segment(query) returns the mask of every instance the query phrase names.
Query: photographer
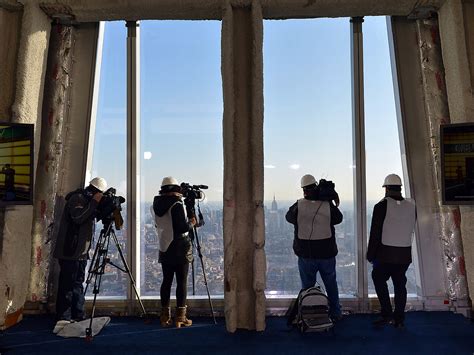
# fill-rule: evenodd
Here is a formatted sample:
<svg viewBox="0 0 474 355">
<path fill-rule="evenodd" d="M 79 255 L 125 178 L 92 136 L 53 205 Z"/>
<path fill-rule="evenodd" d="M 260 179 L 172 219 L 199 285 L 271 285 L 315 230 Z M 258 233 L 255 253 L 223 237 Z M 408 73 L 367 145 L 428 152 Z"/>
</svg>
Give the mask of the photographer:
<svg viewBox="0 0 474 355">
<path fill-rule="evenodd" d="M 176 295 L 177 303 L 175 323 L 176 327 L 187 326 L 192 325 L 192 321 L 186 318 L 187 279 L 189 268 L 189 264 L 193 261 L 192 246 L 189 234 L 196 224 L 196 218 L 193 216 L 188 219 L 183 201 L 182 191 L 176 179 L 172 177 L 165 177 L 162 182 L 159 196 L 155 196 L 153 203 L 153 211 L 155 215 L 155 223 L 157 230 L 159 242 L 159 261 L 162 265 L 163 275 L 163 279 L 160 290 L 161 303 L 162 309 L 160 319 L 161 326 L 166 327 L 171 325 L 170 293 L 173 280 L 175 273 L 177 282 L 176 291 Z"/>
<path fill-rule="evenodd" d="M 286 220 L 294 226 L 294 236 L 293 249 L 298 258 L 298 266 L 303 290 L 315 286 L 318 270 L 324 283 L 330 305 L 330 315 L 333 320 L 341 319 L 341 313 L 336 276 L 336 256 L 338 252 L 335 237 L 334 225 L 341 223 L 343 219 L 342 214 L 333 202 L 338 193 L 328 193 L 326 187 L 328 182 L 323 181 L 324 189 L 319 186 L 312 175 L 304 175 L 301 179 L 301 186 L 303 190 L 304 198 L 300 199 L 290 207 L 286 215 Z M 338 197 L 336 203 L 340 203 Z"/>
<path fill-rule="evenodd" d="M 84 189 L 81 188 L 69 193 L 65 198 L 66 202 L 61 220 L 54 252 L 54 257 L 58 259 L 60 270 L 58 289 L 56 304 L 56 314 L 57 320 L 82 320 L 84 317 L 84 306 L 83 283 L 85 279 L 85 269 L 87 264 L 88 254 L 90 248 L 95 226 L 95 218 L 97 211 L 97 207 L 102 198 L 103 193 L 107 186 L 106 180 L 100 177 L 96 177 L 90 181 L 89 185 Z"/>
</svg>

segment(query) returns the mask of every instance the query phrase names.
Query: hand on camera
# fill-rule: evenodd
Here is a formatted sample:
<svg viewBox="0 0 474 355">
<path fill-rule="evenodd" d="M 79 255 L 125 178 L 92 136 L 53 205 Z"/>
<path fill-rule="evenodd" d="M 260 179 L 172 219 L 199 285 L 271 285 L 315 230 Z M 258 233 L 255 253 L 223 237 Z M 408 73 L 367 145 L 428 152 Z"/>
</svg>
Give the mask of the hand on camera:
<svg viewBox="0 0 474 355">
<path fill-rule="evenodd" d="M 102 200 L 103 194 L 104 193 L 98 192 L 94 194 L 93 199 L 98 202 L 100 202 L 101 198 Z"/>
</svg>

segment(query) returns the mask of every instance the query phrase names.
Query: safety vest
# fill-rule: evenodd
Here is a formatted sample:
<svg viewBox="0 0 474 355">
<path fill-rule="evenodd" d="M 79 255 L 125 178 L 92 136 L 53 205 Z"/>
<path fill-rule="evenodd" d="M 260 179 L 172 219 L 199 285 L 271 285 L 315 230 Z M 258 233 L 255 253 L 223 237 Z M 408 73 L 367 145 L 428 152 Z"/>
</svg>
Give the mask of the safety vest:
<svg viewBox="0 0 474 355">
<path fill-rule="evenodd" d="M 330 225 L 331 218 L 329 201 L 320 201 L 308 200 L 303 198 L 298 200 L 298 214 L 297 218 L 298 232 L 298 238 L 304 240 L 318 240 L 329 239 L 332 235 Z"/>
<path fill-rule="evenodd" d="M 176 201 L 167 211 L 164 215 L 160 217 L 155 214 L 152 205 L 151 207 L 152 213 L 155 218 L 155 225 L 158 237 L 159 243 L 159 250 L 162 252 L 166 252 L 174 238 L 174 234 L 173 227 L 171 211 L 176 204 L 180 204 L 183 208 L 185 217 L 186 217 L 186 209 L 185 211 L 184 206 L 181 201 Z"/>
<path fill-rule="evenodd" d="M 385 198 L 387 202 L 387 210 L 383 225 L 382 236 L 382 244 L 387 246 L 400 247 L 410 247 L 412 244 L 412 238 L 415 225 L 416 217 L 415 202 L 410 199 L 406 199 L 399 201 L 389 197 Z"/>
</svg>

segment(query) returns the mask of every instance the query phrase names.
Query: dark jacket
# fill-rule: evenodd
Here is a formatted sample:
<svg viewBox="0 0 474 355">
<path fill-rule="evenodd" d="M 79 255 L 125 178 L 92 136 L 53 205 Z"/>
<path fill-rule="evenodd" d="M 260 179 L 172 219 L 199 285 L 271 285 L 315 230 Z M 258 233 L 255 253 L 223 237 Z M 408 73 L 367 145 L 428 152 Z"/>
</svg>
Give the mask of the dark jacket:
<svg viewBox="0 0 474 355">
<path fill-rule="evenodd" d="M 411 247 L 401 247 L 389 246 L 382 244 L 382 236 L 383 226 L 387 210 L 387 202 L 385 198 L 374 206 L 369 239 L 367 255 L 367 261 L 372 262 L 399 264 L 410 264 L 412 261 L 412 252 Z M 390 197 L 401 202 L 404 198 L 401 195 L 395 194 L 396 195 L 391 194 Z"/>
<path fill-rule="evenodd" d="M 330 206 L 330 219 L 331 238 L 320 240 L 302 240 L 298 238 L 298 227 L 297 223 L 298 219 L 298 202 L 297 202 L 291 206 L 286 214 L 286 220 L 290 223 L 294 225 L 294 233 L 293 250 L 298 257 L 316 259 L 326 259 L 334 257 L 337 255 L 338 251 L 335 239 L 335 230 L 334 226 L 342 222 L 343 216 L 339 209 L 331 202 L 328 202 Z"/>
<path fill-rule="evenodd" d="M 183 203 L 181 198 L 177 196 L 160 195 L 154 197 L 153 206 L 153 210 L 158 217 L 164 216 L 171 207 L 171 214 L 173 230 L 173 240 L 168 248 L 165 252 L 159 251 L 159 262 L 167 264 L 178 264 L 191 263 L 193 259 L 191 239 L 187 233 L 193 230 L 193 226 L 186 217 Z"/>
<path fill-rule="evenodd" d="M 82 189 L 77 190 L 69 193 L 65 198 L 66 202 L 61 219 L 54 252 L 54 257 L 59 259 L 72 260 L 83 260 L 88 259 L 88 253 L 90 248 L 95 226 L 96 209 L 98 204 L 86 190 Z"/>
</svg>

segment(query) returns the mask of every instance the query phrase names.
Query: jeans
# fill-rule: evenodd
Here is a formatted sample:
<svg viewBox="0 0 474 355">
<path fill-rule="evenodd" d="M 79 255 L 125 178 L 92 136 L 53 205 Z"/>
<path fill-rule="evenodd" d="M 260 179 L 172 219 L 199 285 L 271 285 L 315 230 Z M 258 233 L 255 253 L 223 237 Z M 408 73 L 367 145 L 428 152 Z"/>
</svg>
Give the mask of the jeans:
<svg viewBox="0 0 474 355">
<path fill-rule="evenodd" d="M 177 307 L 182 307 L 186 306 L 187 292 L 187 280 L 189 267 L 189 263 L 181 264 L 170 264 L 162 263 L 163 276 L 163 280 L 162 284 L 160 288 L 160 293 L 161 303 L 162 307 L 169 307 L 170 303 L 171 286 L 176 273 L 176 279 L 177 283 L 176 290 Z"/>
<path fill-rule="evenodd" d="M 318 271 L 319 271 L 325 287 L 329 301 L 330 311 L 330 316 L 336 317 L 341 315 L 341 309 L 339 301 L 338 287 L 336 277 L 336 261 L 335 257 L 324 259 L 311 259 L 298 257 L 298 266 L 303 289 L 315 286 Z"/>
<path fill-rule="evenodd" d="M 82 320 L 84 317 L 84 306 L 85 300 L 83 292 L 83 284 L 85 280 L 85 271 L 87 263 L 87 260 L 67 260 L 59 259 L 60 271 L 56 304 L 56 318 L 59 320 Z"/>
<path fill-rule="evenodd" d="M 372 272 L 372 277 L 377 295 L 381 306 L 381 316 L 385 318 L 389 318 L 393 317 L 396 322 L 404 322 L 404 310 L 406 305 L 407 295 L 406 285 L 407 279 L 405 274 L 410 264 L 399 264 L 379 263 L 375 263 Z M 388 278 L 391 278 L 394 286 L 394 297 L 395 309 L 392 315 L 392 306 L 390 301 L 390 297 L 387 284 Z"/>
</svg>

